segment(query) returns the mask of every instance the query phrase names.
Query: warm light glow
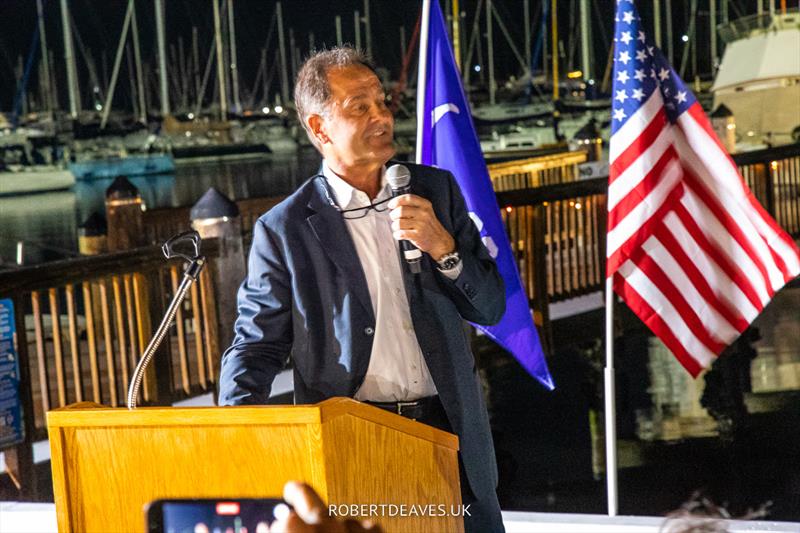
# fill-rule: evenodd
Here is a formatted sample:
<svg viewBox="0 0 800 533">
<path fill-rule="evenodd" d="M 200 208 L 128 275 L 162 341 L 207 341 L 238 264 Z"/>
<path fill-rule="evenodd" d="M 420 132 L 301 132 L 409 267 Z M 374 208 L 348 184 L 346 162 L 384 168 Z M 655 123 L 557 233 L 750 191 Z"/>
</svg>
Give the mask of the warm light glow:
<svg viewBox="0 0 800 533">
<path fill-rule="evenodd" d="M 582 71 L 578 70 L 567 73 L 567 77 L 570 79 L 577 79 L 582 77 L 583 75 Z"/>
<path fill-rule="evenodd" d="M 736 125 L 734 124 L 727 124 L 726 127 L 729 130 L 734 130 L 736 127 Z"/>
<path fill-rule="evenodd" d="M 771 169 L 774 171 L 778 169 L 778 161 L 772 161 L 770 164 Z"/>
<path fill-rule="evenodd" d="M 582 207 L 582 205 L 578 202 L 577 204 L 576 202 L 574 206 L 576 210 L 580 210 Z"/>
<path fill-rule="evenodd" d="M 511 206 L 507 206 L 509 207 L 506 207 L 506 211 L 507 213 L 511 213 L 513 209 Z"/>
<path fill-rule="evenodd" d="M 240 510 L 240 506 L 238 502 L 219 502 L 216 506 L 216 511 L 217 515 L 224 516 L 235 516 L 239 514 Z"/>
</svg>

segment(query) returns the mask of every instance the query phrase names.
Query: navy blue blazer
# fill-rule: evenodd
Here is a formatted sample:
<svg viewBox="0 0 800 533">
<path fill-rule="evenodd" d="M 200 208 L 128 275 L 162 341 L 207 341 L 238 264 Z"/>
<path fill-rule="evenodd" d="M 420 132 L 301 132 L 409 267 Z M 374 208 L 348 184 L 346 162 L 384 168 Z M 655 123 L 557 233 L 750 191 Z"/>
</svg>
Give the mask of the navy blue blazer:
<svg viewBox="0 0 800 533">
<path fill-rule="evenodd" d="M 306 181 L 297 191 L 259 218 L 255 225 L 247 275 L 238 293 L 239 315 L 235 325 L 235 338 L 221 359 L 220 405 L 266 404 L 274 377 L 283 369 L 290 355 L 293 359 L 295 403 L 308 404 L 338 396 L 353 397 L 365 378 L 373 346 L 375 318 L 363 269 L 343 217 L 335 206 L 332 192 L 321 174 Z M 409 164 L 412 192 L 431 201 L 439 221 L 455 239 L 464 267 L 457 280 L 451 280 L 437 272 L 434 260 L 424 253 L 421 274 L 413 275 L 400 257 L 415 333 L 452 428 L 459 437 L 463 462 L 470 486 L 477 497 L 493 493 L 497 485 L 497 471 L 487 412 L 477 371 L 461 319 L 484 325 L 498 323 L 505 310 L 504 284 L 468 213 L 461 192 L 450 172 Z"/>
</svg>

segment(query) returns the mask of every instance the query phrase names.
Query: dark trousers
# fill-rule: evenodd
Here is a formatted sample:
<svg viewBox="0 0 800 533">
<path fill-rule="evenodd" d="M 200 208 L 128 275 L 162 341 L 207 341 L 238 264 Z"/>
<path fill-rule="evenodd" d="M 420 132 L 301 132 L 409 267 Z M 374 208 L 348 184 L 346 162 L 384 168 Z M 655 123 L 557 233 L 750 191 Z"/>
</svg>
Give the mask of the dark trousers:
<svg viewBox="0 0 800 533">
<path fill-rule="evenodd" d="M 494 491 L 490 496 L 479 499 L 475 496 L 469 484 L 460 453 L 459 454 L 459 471 L 462 499 L 462 503 L 469 506 L 465 512 L 464 521 L 465 533 L 504 533 L 505 529 L 503 523 L 498 499 Z M 438 402 L 425 417 L 418 419 L 418 421 L 448 432 L 454 433 L 443 408 Z"/>
</svg>

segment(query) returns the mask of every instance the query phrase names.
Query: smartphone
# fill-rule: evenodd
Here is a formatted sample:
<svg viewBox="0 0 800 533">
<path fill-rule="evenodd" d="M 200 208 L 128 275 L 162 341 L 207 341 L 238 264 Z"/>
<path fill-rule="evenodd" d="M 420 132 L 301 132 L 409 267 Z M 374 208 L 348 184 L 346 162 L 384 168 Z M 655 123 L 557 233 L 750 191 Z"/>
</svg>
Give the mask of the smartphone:
<svg viewBox="0 0 800 533">
<path fill-rule="evenodd" d="M 288 514 L 291 510 L 290 506 L 281 499 L 161 499 L 149 503 L 146 507 L 147 533 L 266 533 L 274 520 Z"/>
</svg>

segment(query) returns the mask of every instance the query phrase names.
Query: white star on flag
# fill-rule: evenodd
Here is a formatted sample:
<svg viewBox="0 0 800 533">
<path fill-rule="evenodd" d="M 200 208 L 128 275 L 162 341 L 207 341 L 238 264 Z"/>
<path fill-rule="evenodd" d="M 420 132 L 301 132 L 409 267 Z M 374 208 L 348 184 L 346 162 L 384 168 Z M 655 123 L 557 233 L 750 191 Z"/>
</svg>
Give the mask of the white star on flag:
<svg viewBox="0 0 800 533">
<path fill-rule="evenodd" d="M 638 37 L 637 39 L 643 43 L 645 42 L 645 34 L 643 31 L 639 31 L 638 33 Z"/>
<path fill-rule="evenodd" d="M 641 49 L 636 51 L 636 59 L 643 62 L 646 61 L 647 55 L 645 49 Z"/>
<path fill-rule="evenodd" d="M 628 61 L 630 61 L 630 56 L 628 51 L 624 51 L 619 54 L 618 60 L 624 64 L 627 65 Z"/>
<path fill-rule="evenodd" d="M 622 121 L 626 116 L 623 109 L 619 108 L 614 111 L 614 119 L 617 120 Z"/>
<path fill-rule="evenodd" d="M 626 11 L 623 16 L 623 21 L 628 24 L 632 24 L 631 23 L 634 19 L 633 12 L 631 11 Z"/>
<path fill-rule="evenodd" d="M 628 97 L 626 93 L 626 90 L 622 89 L 624 90 L 620 90 L 616 91 L 616 94 L 615 99 L 619 101 L 620 103 L 624 103 L 624 102 Z"/>
<path fill-rule="evenodd" d="M 637 81 L 641 82 L 642 81 L 646 78 L 646 74 L 645 74 L 643 69 L 637 69 L 636 68 L 634 77 Z"/>
<path fill-rule="evenodd" d="M 650 73 L 650 77 L 654 78 L 653 79 L 657 78 L 655 69 L 651 69 Z"/>
<path fill-rule="evenodd" d="M 654 48 L 653 46 L 649 46 L 647 47 L 649 55 L 652 56 L 654 55 Z"/>
<path fill-rule="evenodd" d="M 633 98 L 640 102 L 641 100 L 644 96 L 644 94 L 642 90 L 636 87 L 633 91 L 632 98 Z"/>
<path fill-rule="evenodd" d="M 620 42 L 621 40 L 624 44 L 628 45 L 629 43 L 632 39 L 630 32 L 625 31 L 627 32 L 622 32 L 621 35 Z"/>
<path fill-rule="evenodd" d="M 676 96 L 675 98 L 678 103 L 685 103 L 687 100 L 687 92 L 685 91 L 679 91 Z"/>
<path fill-rule="evenodd" d="M 658 74 L 658 76 L 661 81 L 665 81 L 669 76 L 669 70 L 666 69 L 662 67 Z"/>
<path fill-rule="evenodd" d="M 628 72 L 623 70 L 623 71 L 618 72 L 618 75 L 617 80 L 620 82 L 624 84 L 628 81 L 629 77 Z"/>
</svg>

